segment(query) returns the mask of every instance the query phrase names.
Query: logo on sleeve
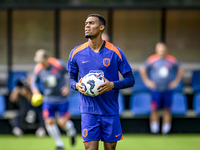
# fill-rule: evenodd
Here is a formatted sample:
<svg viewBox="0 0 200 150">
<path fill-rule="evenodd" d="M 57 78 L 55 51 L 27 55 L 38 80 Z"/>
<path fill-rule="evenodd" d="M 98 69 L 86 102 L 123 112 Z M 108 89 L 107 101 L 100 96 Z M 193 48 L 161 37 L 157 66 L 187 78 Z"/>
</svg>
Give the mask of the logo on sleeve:
<svg viewBox="0 0 200 150">
<path fill-rule="evenodd" d="M 107 67 L 110 65 L 110 59 L 108 58 L 104 58 L 103 61 L 103 65 Z"/>
</svg>

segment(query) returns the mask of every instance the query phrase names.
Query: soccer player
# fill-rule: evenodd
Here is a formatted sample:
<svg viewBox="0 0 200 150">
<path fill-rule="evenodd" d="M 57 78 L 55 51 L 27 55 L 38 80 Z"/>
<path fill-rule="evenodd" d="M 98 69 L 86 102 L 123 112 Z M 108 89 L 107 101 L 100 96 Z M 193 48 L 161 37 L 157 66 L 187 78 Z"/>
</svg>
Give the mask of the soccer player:
<svg viewBox="0 0 200 150">
<path fill-rule="evenodd" d="M 110 42 L 110 37 L 108 33 L 103 32 L 102 35 L 102 39 L 106 41 Z"/>
<path fill-rule="evenodd" d="M 43 86 L 43 102 L 42 107 L 43 113 L 43 117 L 45 121 L 45 125 L 48 133 L 55 141 L 56 145 L 56 149 L 54 150 L 64 150 L 64 145 L 61 138 L 61 134 L 59 129 L 56 123 L 56 118 L 55 113 L 58 112 L 59 114 L 58 119 L 57 121 L 59 126 L 63 129 L 67 131 L 67 135 L 72 138 L 71 139 L 72 145 L 74 145 L 75 141 L 76 130 L 72 121 L 70 120 L 69 119 L 70 115 L 68 112 L 68 105 L 67 96 L 69 93 L 69 86 L 66 80 L 66 75 L 67 71 L 65 63 L 59 59 L 53 58 L 54 57 L 49 57 L 45 49 L 38 49 L 35 54 L 34 61 L 37 63 L 34 69 L 32 81 L 32 85 L 31 86 L 33 94 L 37 94 L 40 93 L 37 84 L 38 79 L 42 82 Z"/>
<path fill-rule="evenodd" d="M 71 51 L 68 62 L 68 70 L 70 75 L 69 84 L 71 88 L 80 92 L 80 105 L 79 109 L 81 113 L 81 124 L 82 136 L 84 144 L 86 150 L 98 150 L 99 140 L 104 141 L 104 150 L 115 150 L 117 142 L 123 138 L 119 115 L 118 97 L 119 89 L 130 87 L 134 85 L 135 81 L 134 77 L 132 73 L 132 69 L 129 64 L 123 52 L 119 48 L 112 44 L 102 39 L 102 34 L 106 26 L 106 21 L 101 15 L 97 14 L 90 14 L 87 18 L 85 22 L 85 36 L 88 40 L 88 42 L 76 47 Z M 87 95 L 85 91 L 81 85 L 81 81 L 84 76 L 90 72 L 103 72 L 104 76 L 105 83 L 101 85 L 100 84 L 99 95 L 95 97 L 91 97 Z M 123 75 L 124 79 L 119 81 L 119 77 L 118 70 Z M 78 75 L 80 75 L 80 79 L 78 82 Z"/>
<path fill-rule="evenodd" d="M 151 106 L 152 110 L 150 117 L 150 129 L 152 133 L 158 133 L 160 124 L 159 123 L 159 117 L 158 110 L 164 108 L 163 116 L 162 133 L 162 134 L 166 134 L 170 132 L 171 128 L 171 112 L 170 114 L 171 98 L 173 90 L 173 89 L 177 87 L 181 80 L 182 79 L 183 71 L 180 67 L 180 66 L 177 60 L 174 56 L 168 54 L 167 51 L 167 47 L 165 43 L 160 42 L 156 44 L 155 49 L 155 54 L 151 55 L 141 67 L 140 69 L 140 73 L 143 80 L 147 87 L 151 90 L 152 96 L 152 102 Z"/>
</svg>

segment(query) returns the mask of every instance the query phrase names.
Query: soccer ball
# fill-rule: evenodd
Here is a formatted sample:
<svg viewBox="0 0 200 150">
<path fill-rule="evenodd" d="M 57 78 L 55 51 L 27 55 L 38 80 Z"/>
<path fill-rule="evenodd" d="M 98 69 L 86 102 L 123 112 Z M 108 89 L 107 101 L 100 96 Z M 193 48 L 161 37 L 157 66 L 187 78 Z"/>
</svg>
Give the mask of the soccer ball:
<svg viewBox="0 0 200 150">
<path fill-rule="evenodd" d="M 36 107 L 40 106 L 42 104 L 43 98 L 42 94 L 35 94 L 32 96 L 31 103 L 32 105 Z"/>
<path fill-rule="evenodd" d="M 81 85 L 85 87 L 84 88 L 87 94 L 88 95 L 93 97 L 98 95 L 97 89 L 98 90 L 99 88 L 97 87 L 105 82 L 101 75 L 100 75 L 97 73 L 88 73 L 88 74 L 84 76 L 82 80 Z"/>
</svg>

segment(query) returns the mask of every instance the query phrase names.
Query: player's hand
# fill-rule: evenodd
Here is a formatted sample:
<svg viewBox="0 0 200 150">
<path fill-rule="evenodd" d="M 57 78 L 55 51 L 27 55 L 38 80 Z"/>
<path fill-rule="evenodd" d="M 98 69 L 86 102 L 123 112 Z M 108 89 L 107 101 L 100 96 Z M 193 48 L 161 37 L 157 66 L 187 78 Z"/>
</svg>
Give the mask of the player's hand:
<svg viewBox="0 0 200 150">
<path fill-rule="evenodd" d="M 85 95 L 87 95 L 86 90 L 85 92 L 84 86 L 81 85 L 82 79 L 82 77 L 77 84 L 76 82 L 75 88 L 81 93 Z"/>
<path fill-rule="evenodd" d="M 111 82 L 104 77 L 101 78 L 103 78 L 105 82 L 99 86 L 99 88 L 98 93 L 101 94 L 102 94 L 113 89 L 114 88 L 114 84 L 115 83 Z"/>
<path fill-rule="evenodd" d="M 148 88 L 152 89 L 152 90 L 156 88 L 156 86 L 155 82 L 154 82 L 151 80 L 147 80 L 145 83 Z"/>
<path fill-rule="evenodd" d="M 64 85 L 61 89 L 61 93 L 63 97 L 64 96 L 68 95 L 70 91 L 69 92 L 69 87 L 65 86 Z"/>
<path fill-rule="evenodd" d="M 174 80 L 170 82 L 168 87 L 170 88 L 168 89 L 173 89 L 177 87 L 179 83 L 178 81 Z"/>
<path fill-rule="evenodd" d="M 41 94 L 39 90 L 39 89 L 36 88 L 32 90 L 32 94 Z"/>
</svg>

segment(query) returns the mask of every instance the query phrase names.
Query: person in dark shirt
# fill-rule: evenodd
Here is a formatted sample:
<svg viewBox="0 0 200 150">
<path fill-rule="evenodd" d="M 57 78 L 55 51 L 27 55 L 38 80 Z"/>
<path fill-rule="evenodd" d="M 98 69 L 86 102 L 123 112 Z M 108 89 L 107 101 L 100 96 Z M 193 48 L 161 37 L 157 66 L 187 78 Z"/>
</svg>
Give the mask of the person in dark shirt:
<svg viewBox="0 0 200 150">
<path fill-rule="evenodd" d="M 35 135 L 39 137 L 45 136 L 46 135 L 46 131 L 44 127 L 44 122 L 42 118 L 42 114 L 41 107 L 33 107 L 30 102 L 32 97 L 32 93 L 29 86 L 29 78 L 25 79 L 26 78 L 21 78 L 17 83 L 15 87 L 11 92 L 9 98 L 10 101 L 17 104 L 18 107 L 17 114 L 14 119 L 12 133 L 17 136 L 22 136 L 24 133 L 24 125 L 27 123 L 31 124 L 34 123 L 39 123 L 39 128 L 36 130 Z"/>
</svg>

